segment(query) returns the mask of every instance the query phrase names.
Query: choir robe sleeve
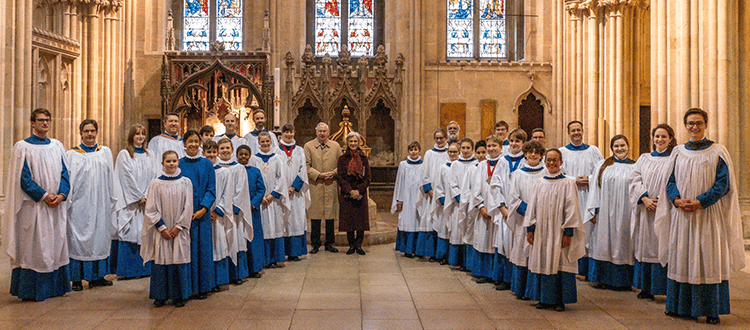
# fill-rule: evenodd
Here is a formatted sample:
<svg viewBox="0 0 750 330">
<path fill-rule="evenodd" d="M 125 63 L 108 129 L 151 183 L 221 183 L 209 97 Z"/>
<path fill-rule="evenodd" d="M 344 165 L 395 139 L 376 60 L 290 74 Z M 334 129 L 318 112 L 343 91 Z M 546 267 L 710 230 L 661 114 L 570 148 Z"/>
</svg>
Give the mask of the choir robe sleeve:
<svg viewBox="0 0 750 330">
<path fill-rule="evenodd" d="M 701 207 L 705 209 L 714 204 L 721 198 L 729 192 L 730 185 L 729 178 L 729 174 L 727 166 L 723 159 L 719 158 L 717 165 L 715 183 L 710 189 L 701 195 L 697 196 L 697 200 L 701 203 Z"/>
<path fill-rule="evenodd" d="M 583 215 L 583 221 L 588 222 L 592 220 L 598 213 L 599 207 L 600 209 L 601 198 L 600 194 L 601 190 L 599 186 L 598 181 L 600 173 L 600 169 L 605 161 L 602 160 L 597 163 L 590 177 L 589 182 L 589 192 L 587 196 L 586 211 Z"/>
<path fill-rule="evenodd" d="M 34 202 L 38 202 L 47 196 L 47 192 L 42 188 L 33 180 L 32 176 L 31 171 L 26 161 L 24 159 L 21 175 L 21 188 Z M 67 171 L 64 172 L 67 174 Z"/>
<path fill-rule="evenodd" d="M 640 156 L 638 160 L 633 166 L 633 174 L 629 186 L 629 194 L 631 206 L 635 208 L 642 203 L 641 199 L 648 196 L 648 192 L 644 183 L 643 182 L 643 177 L 642 173 L 644 160 L 648 157 L 646 154 Z M 631 226 L 631 230 L 635 228 L 635 226 Z"/>
<path fill-rule="evenodd" d="M 527 206 L 526 202 L 523 201 L 521 197 L 521 191 L 520 186 L 524 181 L 520 179 L 524 176 L 519 173 L 510 178 L 508 186 L 508 196 L 507 200 L 508 204 L 508 217 L 505 218 L 505 223 L 511 231 L 515 231 L 518 226 L 522 225 L 523 219 L 526 212 Z"/>
<path fill-rule="evenodd" d="M 259 170 L 252 166 L 248 172 L 248 187 L 250 190 L 250 200 L 251 204 L 254 208 L 259 209 L 262 203 L 263 198 L 266 193 L 266 188 Z M 249 174 L 252 173 L 252 175 Z"/>
<path fill-rule="evenodd" d="M 398 203 L 402 203 L 404 199 L 405 189 L 405 166 L 406 166 L 404 161 L 400 162 L 398 167 L 396 181 L 394 187 L 392 202 L 390 210 L 391 214 L 395 214 L 397 210 Z"/>
<path fill-rule="evenodd" d="M 216 199 L 216 186 L 215 171 L 211 165 L 210 161 L 206 160 L 203 170 L 207 176 L 207 184 L 205 193 L 201 200 L 200 205 L 206 208 L 206 210 L 210 210 Z"/>
<path fill-rule="evenodd" d="M 443 179 L 446 178 L 449 168 L 446 166 L 441 166 L 437 169 L 441 172 L 439 173 L 437 182 L 433 186 L 434 191 L 433 196 L 434 201 L 433 206 L 432 212 L 433 217 L 438 216 L 443 208 L 445 203 L 446 197 L 446 187 L 445 183 Z"/>
<path fill-rule="evenodd" d="M 148 170 L 146 169 L 135 169 L 136 164 L 125 149 L 118 154 L 118 155 L 115 167 L 115 184 L 119 192 L 118 197 L 122 198 L 123 205 L 119 205 L 122 207 L 135 203 L 146 197 L 146 191 L 142 191 L 140 185 L 135 176 L 136 170 Z"/>
<path fill-rule="evenodd" d="M 299 192 L 303 194 L 305 205 L 305 209 L 309 208 L 311 204 L 311 198 L 309 190 L 309 180 L 308 173 L 305 162 L 300 162 L 297 171 L 297 176 L 292 184 L 293 187 Z M 298 148 L 300 147 L 295 147 L 295 152 L 299 152 L 303 155 L 298 156 L 306 160 L 306 154 L 303 149 Z"/>
<path fill-rule="evenodd" d="M 252 217 L 252 207 L 248 182 L 248 175 L 243 165 L 235 165 L 229 168 L 232 172 L 232 178 L 235 183 L 232 201 L 233 201 L 233 207 L 237 209 L 240 212 L 234 212 L 239 215 L 234 217 L 235 222 L 240 223 L 240 221 L 244 222 L 244 231 L 243 235 L 246 240 L 252 241 L 254 237 Z"/>
<path fill-rule="evenodd" d="M 507 207 L 508 203 L 509 192 L 508 189 L 510 177 L 510 169 L 508 163 L 499 160 L 491 179 L 490 184 L 490 194 L 492 198 L 492 202 L 487 209 L 497 214 L 501 214 L 499 208 L 503 206 Z M 496 221 L 502 221 L 502 217 L 496 217 Z M 478 171 L 482 171 L 479 168 Z"/>
<path fill-rule="evenodd" d="M 282 167 L 283 166 L 280 157 L 273 157 L 270 159 L 274 160 L 274 165 L 268 165 L 274 167 L 275 174 L 276 180 L 274 189 L 269 193 L 279 200 L 280 204 L 284 210 L 288 210 L 289 206 L 288 201 L 288 191 L 286 183 L 287 181 L 286 176 Z"/>
<path fill-rule="evenodd" d="M 585 232 L 581 215 L 577 187 L 574 181 L 569 180 L 566 184 L 565 191 L 566 196 L 565 200 L 564 215 L 564 221 L 562 225 L 563 235 L 571 236 L 571 244 L 563 250 L 564 255 L 571 264 L 585 255 Z"/>
</svg>

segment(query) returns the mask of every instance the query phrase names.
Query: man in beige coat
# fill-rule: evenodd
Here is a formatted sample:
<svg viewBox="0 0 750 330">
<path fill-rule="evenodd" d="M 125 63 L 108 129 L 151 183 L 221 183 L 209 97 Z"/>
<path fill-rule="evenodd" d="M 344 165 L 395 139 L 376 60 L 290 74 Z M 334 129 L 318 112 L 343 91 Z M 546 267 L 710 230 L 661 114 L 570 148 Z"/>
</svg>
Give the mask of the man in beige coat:
<svg viewBox="0 0 750 330">
<path fill-rule="evenodd" d="M 311 254 L 318 253 L 321 245 L 321 220 L 325 218 L 326 226 L 325 250 L 334 253 L 339 251 L 333 246 L 335 240 L 334 221 L 338 216 L 338 187 L 336 179 L 337 161 L 342 154 L 342 150 L 339 144 L 328 139 L 330 131 L 328 125 L 322 122 L 317 124 L 316 131 L 317 138 L 304 144 L 308 176 L 310 183 L 311 204 L 307 211 L 311 222 L 311 241 L 312 247 Z"/>
</svg>

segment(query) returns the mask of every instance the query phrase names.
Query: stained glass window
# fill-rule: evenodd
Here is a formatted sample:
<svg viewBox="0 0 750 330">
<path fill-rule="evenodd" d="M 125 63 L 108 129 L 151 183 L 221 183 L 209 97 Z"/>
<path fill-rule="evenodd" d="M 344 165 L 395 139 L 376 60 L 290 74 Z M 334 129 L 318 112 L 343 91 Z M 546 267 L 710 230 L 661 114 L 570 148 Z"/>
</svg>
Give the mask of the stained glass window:
<svg viewBox="0 0 750 330">
<path fill-rule="evenodd" d="M 315 55 L 322 56 L 328 53 L 333 56 L 337 55 L 340 50 L 341 38 L 341 5 L 338 0 L 315 0 Z"/>
<path fill-rule="evenodd" d="M 448 59 L 492 59 L 507 58 L 506 0 L 447 0 L 447 17 L 446 54 Z"/>
<path fill-rule="evenodd" d="M 473 0 L 447 0 L 447 4 L 448 8 L 447 13 L 447 58 L 470 58 L 474 56 L 473 48 L 474 44 L 473 21 L 473 8 L 472 4 Z"/>
<path fill-rule="evenodd" d="M 184 5 L 184 10 L 183 41 L 185 50 L 193 51 L 208 50 L 210 38 L 210 25 L 209 4 L 208 0 L 185 0 Z"/>
<path fill-rule="evenodd" d="M 373 56 L 374 50 L 373 44 L 374 26 L 374 18 L 372 4 L 372 0 L 349 0 L 348 33 L 348 39 L 349 49 L 352 56 Z"/>
<path fill-rule="evenodd" d="M 242 0 L 217 0 L 217 21 L 216 40 L 223 43 L 226 50 L 242 50 Z"/>
<path fill-rule="evenodd" d="M 505 39 L 506 41 L 505 10 L 505 0 L 480 0 L 480 14 L 479 39 L 480 47 L 479 45 L 480 58 L 504 58 L 506 54 Z"/>
</svg>

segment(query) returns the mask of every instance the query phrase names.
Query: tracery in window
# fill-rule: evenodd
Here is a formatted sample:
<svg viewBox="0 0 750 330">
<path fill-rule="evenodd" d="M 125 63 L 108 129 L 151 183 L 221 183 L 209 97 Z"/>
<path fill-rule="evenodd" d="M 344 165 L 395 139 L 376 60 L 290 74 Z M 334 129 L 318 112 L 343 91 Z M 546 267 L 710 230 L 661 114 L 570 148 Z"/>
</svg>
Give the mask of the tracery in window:
<svg viewBox="0 0 750 330">
<path fill-rule="evenodd" d="M 473 51 L 474 41 L 473 24 L 474 12 L 472 4 L 474 0 L 447 0 L 448 13 L 447 22 L 447 57 L 452 58 L 472 58 L 474 55 Z"/>
<path fill-rule="evenodd" d="M 308 0 L 308 7 L 313 12 L 308 12 L 308 40 L 312 43 L 315 56 L 320 58 L 326 54 L 336 57 L 345 44 L 351 56 L 359 57 L 363 56 L 368 57 L 373 57 L 378 44 L 383 44 L 382 33 L 383 27 L 384 5 L 382 0 Z"/>
<path fill-rule="evenodd" d="M 349 39 L 348 37 L 349 50 L 352 56 L 373 56 L 373 40 L 374 18 L 372 4 L 372 0 L 349 0 L 349 12 L 348 21 Z"/>
<path fill-rule="evenodd" d="M 507 28 L 508 24 L 515 24 L 520 27 L 519 31 L 522 31 L 523 19 L 517 19 L 507 20 L 506 9 L 506 2 L 515 0 L 447 0 L 446 47 L 446 59 L 508 59 L 508 54 L 509 41 Z M 522 17 L 522 5 L 515 7 L 519 12 L 515 16 Z M 521 40 L 519 35 L 514 40 Z"/>
<path fill-rule="evenodd" d="M 187 51 L 206 51 L 210 49 L 209 45 L 213 40 L 223 44 L 225 50 L 242 50 L 242 41 L 243 37 L 242 22 L 243 19 L 242 0 L 184 0 L 183 14 L 183 49 Z"/>
<path fill-rule="evenodd" d="M 341 39 L 340 35 L 341 27 L 341 4 L 336 0 L 315 0 L 315 55 L 322 56 L 327 53 L 332 54 L 339 54 Z"/>
</svg>

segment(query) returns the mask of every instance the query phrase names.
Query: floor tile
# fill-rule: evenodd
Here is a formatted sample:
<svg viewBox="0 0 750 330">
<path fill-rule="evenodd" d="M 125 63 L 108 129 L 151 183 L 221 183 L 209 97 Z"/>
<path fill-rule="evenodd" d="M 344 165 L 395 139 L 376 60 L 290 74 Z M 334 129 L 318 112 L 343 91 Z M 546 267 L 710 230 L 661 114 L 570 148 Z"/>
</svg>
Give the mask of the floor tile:
<svg viewBox="0 0 750 330">
<path fill-rule="evenodd" d="M 359 310 L 297 310 L 293 317 L 290 329 L 296 330 L 309 329 L 331 329 L 344 330 L 353 329 L 351 330 L 361 329 L 362 322 L 361 319 L 361 314 Z"/>
<path fill-rule="evenodd" d="M 413 301 L 387 301 L 369 300 L 362 302 L 362 316 L 364 320 L 373 319 L 388 319 L 395 320 L 418 319 L 418 317 Z"/>
<path fill-rule="evenodd" d="M 479 306 L 471 295 L 467 293 L 412 293 L 414 304 L 418 310 L 429 309 L 475 309 L 480 310 Z"/>
<path fill-rule="evenodd" d="M 425 330 L 432 329 L 495 329 L 494 325 L 485 315 L 481 310 L 437 309 L 430 310 L 419 310 L 419 315 L 422 325 Z"/>
</svg>

